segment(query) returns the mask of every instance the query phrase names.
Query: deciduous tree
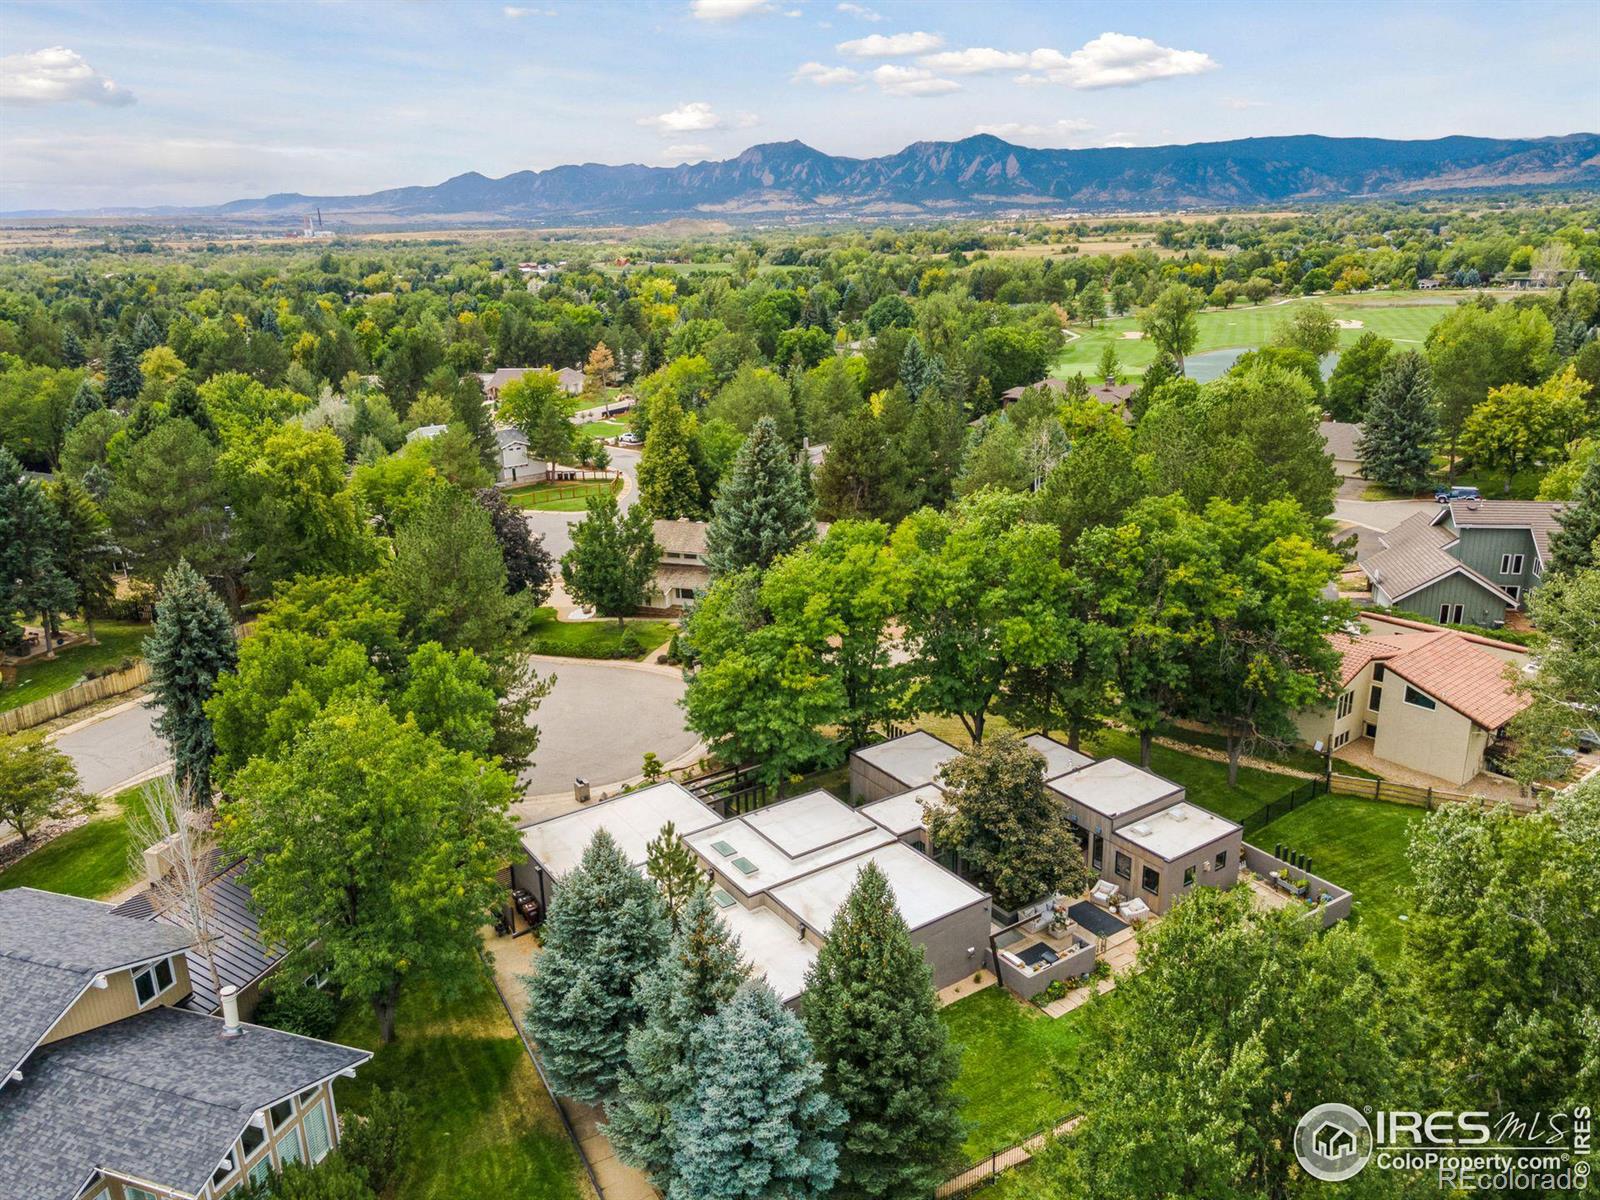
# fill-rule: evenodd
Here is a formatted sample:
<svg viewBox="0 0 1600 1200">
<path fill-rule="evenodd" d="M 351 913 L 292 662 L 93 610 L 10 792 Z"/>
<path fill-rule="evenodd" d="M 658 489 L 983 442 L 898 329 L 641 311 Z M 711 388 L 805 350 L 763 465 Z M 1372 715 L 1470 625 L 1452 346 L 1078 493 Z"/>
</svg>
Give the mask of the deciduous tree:
<svg viewBox="0 0 1600 1200">
<path fill-rule="evenodd" d="M 648 601 L 662 550 L 654 539 L 653 526 L 642 504 L 636 504 L 621 514 L 615 497 L 607 494 L 591 496 L 586 500 L 586 518 L 572 529 L 572 546 L 561 560 L 562 578 L 569 594 L 602 615 L 616 619 L 620 630 L 626 617 Z"/>
<path fill-rule="evenodd" d="M 0 819 L 14 829 L 23 843 L 29 843 L 41 823 L 76 816 L 95 807 L 95 799 L 82 792 L 73 761 L 38 734 L 30 735 L 0 735 Z"/>
<path fill-rule="evenodd" d="M 1181 284 L 1172 284 L 1163 290 L 1151 305 L 1139 313 L 1141 328 L 1160 353 L 1173 357 L 1179 375 L 1184 373 L 1184 358 L 1198 342 L 1198 326 L 1196 315 L 1203 306 L 1203 297 L 1197 292 Z"/>
</svg>

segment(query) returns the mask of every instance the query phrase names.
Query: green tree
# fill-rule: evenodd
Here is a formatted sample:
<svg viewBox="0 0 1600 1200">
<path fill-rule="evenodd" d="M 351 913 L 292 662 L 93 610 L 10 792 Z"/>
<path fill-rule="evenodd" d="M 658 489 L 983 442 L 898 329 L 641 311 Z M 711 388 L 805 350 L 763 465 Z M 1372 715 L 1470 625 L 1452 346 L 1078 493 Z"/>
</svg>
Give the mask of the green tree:
<svg viewBox="0 0 1600 1200">
<path fill-rule="evenodd" d="M 1172 284 L 1162 290 L 1151 305 L 1139 313 L 1140 327 L 1160 353 L 1169 356 L 1174 360 L 1178 374 L 1184 374 L 1184 358 L 1198 342 L 1198 326 L 1196 315 L 1203 306 L 1203 297 L 1197 292 L 1181 284 Z"/>
<path fill-rule="evenodd" d="M 647 1173 L 658 1188 L 667 1190 L 675 1174 L 676 1113 L 692 1099 L 696 1083 L 693 1066 L 705 1050 L 701 1037 L 703 1022 L 728 1003 L 748 976 L 737 942 L 719 916 L 707 889 L 701 887 L 689 896 L 665 954 L 644 976 L 638 989 L 645 1015 L 643 1023 L 627 1035 L 627 1065 L 618 1081 L 618 1098 L 610 1108 L 606 1133 L 623 1161 Z"/>
<path fill-rule="evenodd" d="M 1077 895 L 1094 881 L 1061 803 L 1044 786 L 1045 758 L 1015 735 L 1007 733 L 996 736 L 949 761 L 943 768 L 944 803 L 927 811 L 928 837 L 937 849 L 958 852 L 972 878 L 1004 908 L 1015 910 L 1058 892 Z"/>
<path fill-rule="evenodd" d="M 1327 399 L 1329 412 L 1335 421 L 1359 423 L 1366 420 L 1370 401 L 1395 350 L 1394 342 L 1368 330 L 1355 343 L 1342 351 L 1327 383 Z"/>
<path fill-rule="evenodd" d="M 1595 454 L 1590 460 L 1573 494 L 1571 501 L 1558 515 L 1559 528 L 1549 536 L 1551 574 L 1594 569 L 1600 554 L 1600 454 Z"/>
<path fill-rule="evenodd" d="M 1541 586 L 1530 594 L 1529 605 L 1538 633 L 1538 669 L 1532 678 L 1520 682 L 1533 704 L 1512 722 L 1510 732 L 1517 749 L 1511 774 L 1524 784 L 1565 775 L 1571 768 L 1570 754 L 1579 728 L 1592 727 L 1592 715 L 1600 709 L 1600 606 L 1600 570 L 1590 568 L 1549 572 Z"/>
<path fill-rule="evenodd" d="M 751 566 L 765 570 L 779 557 L 814 539 L 815 526 L 801 476 L 774 422 L 765 416 L 756 423 L 721 485 L 707 530 L 707 560 L 713 578 Z"/>
<path fill-rule="evenodd" d="M 72 817 L 94 809 L 95 799 L 83 792 L 72 760 L 39 735 L 0 735 L 0 819 L 14 829 L 24 846 L 30 841 L 40 824 Z"/>
<path fill-rule="evenodd" d="M 211 767 L 217 751 L 212 724 L 205 706 L 215 692 L 219 677 L 237 666 L 239 644 L 228 609 L 188 563 L 182 559 L 164 576 L 152 634 L 143 644 L 150 670 L 151 692 L 160 711 L 154 727 L 170 747 L 176 777 L 187 784 L 198 801 L 209 804 L 211 796 Z"/>
<path fill-rule="evenodd" d="M 109 523 L 99 506 L 83 485 L 68 477 L 54 481 L 47 486 L 46 495 L 54 506 L 59 519 L 55 556 L 59 568 L 74 588 L 89 640 L 95 642 L 94 615 L 111 597 L 115 589 L 113 562 L 117 552 L 109 534 Z"/>
<path fill-rule="evenodd" d="M 774 371 L 745 363 L 728 384 L 721 389 L 708 405 L 705 412 L 706 420 L 723 419 L 744 435 L 750 435 L 762 421 L 771 421 L 781 442 L 793 447 L 799 442 L 799 426 L 788 384 Z"/>
<path fill-rule="evenodd" d="M 519 510 L 513 508 L 498 488 L 483 488 L 476 493 L 477 503 L 489 516 L 491 528 L 500 547 L 506 570 L 506 588 L 512 595 L 526 592 L 533 605 L 543 605 L 553 588 L 556 565 L 554 558 L 545 548 L 543 535 L 534 535 Z"/>
<path fill-rule="evenodd" d="M 840 1140 L 835 1196 L 925 1200 L 958 1161 L 961 1130 L 953 1089 L 960 1061 L 940 1017 L 930 969 L 920 946 L 913 942 L 883 872 L 870 860 L 861 870 L 807 976 L 804 1020 L 823 1073 L 823 1089 L 845 1109 L 846 1119 Z"/>
<path fill-rule="evenodd" d="M 74 394 L 65 419 L 63 434 L 70 434 L 84 418 L 95 412 L 104 411 L 105 405 L 91 379 L 85 378 L 79 384 Z"/>
<path fill-rule="evenodd" d="M 650 405 L 649 430 L 637 469 L 640 504 L 656 519 L 700 518 L 705 510 L 703 467 L 695 420 L 670 398 L 663 398 Z"/>
<path fill-rule="evenodd" d="M 527 978 L 529 1004 L 523 1021 L 540 1050 L 554 1091 L 590 1103 L 612 1103 L 627 1067 L 627 1039 L 646 1017 L 642 979 L 661 959 L 669 942 L 668 928 L 656 888 L 633 868 L 607 831 L 599 830 L 585 850 L 579 866 L 558 881 L 542 931 L 542 947 L 534 974 Z"/>
<path fill-rule="evenodd" d="M 1318 360 L 1338 347 L 1339 327 L 1330 310 L 1320 303 L 1306 303 L 1297 307 L 1292 316 L 1275 331 L 1273 341 L 1278 346 L 1303 351 Z"/>
<path fill-rule="evenodd" d="M 655 884 L 660 892 L 664 910 L 674 933 L 678 931 L 681 915 L 685 907 L 698 893 L 706 888 L 707 877 L 694 852 L 677 832 L 674 823 L 668 821 L 656 836 L 647 843 L 645 873 Z"/>
<path fill-rule="evenodd" d="M 1100 359 L 1097 370 L 1097 375 L 1109 385 L 1115 385 L 1119 380 L 1122 367 L 1114 345 L 1107 342 Z"/>
<path fill-rule="evenodd" d="M 1510 384 L 1533 385 L 1544 377 L 1555 337 L 1549 320 L 1540 309 L 1500 306 L 1488 310 L 1476 304 L 1462 304 L 1436 323 L 1427 335 L 1426 346 L 1440 412 L 1440 423 L 1450 460 L 1449 478 L 1454 479 L 1458 444 L 1466 420 L 1492 389 Z"/>
<path fill-rule="evenodd" d="M 1087 528 L 1117 524 L 1133 503 L 1146 495 L 1142 478 L 1136 468 L 1133 441 L 1125 426 L 1119 421 L 1114 425 L 1086 432 L 1073 440 L 1066 455 L 1051 469 L 1036 499 L 1037 519 L 1058 527 L 1063 547 L 1070 547 Z"/>
<path fill-rule="evenodd" d="M 1561 375 L 1554 376 L 1535 387 L 1511 384 L 1493 389 L 1462 423 L 1459 439 L 1460 450 L 1473 461 L 1505 472 L 1505 490 L 1508 495 L 1516 473 L 1534 462 L 1555 455 L 1584 429 L 1588 422 L 1583 385 L 1570 365 Z"/>
<path fill-rule="evenodd" d="M 571 453 L 573 429 L 568 416 L 565 395 L 554 372 L 547 370 L 534 370 L 509 383 L 501 390 L 496 411 L 498 421 L 519 429 L 528 440 L 528 449 L 532 454 L 549 462 L 562 461 Z"/>
<path fill-rule="evenodd" d="M 956 489 L 960 495 L 969 495 L 987 488 L 1016 493 L 1029 491 L 1031 482 L 1031 473 L 1025 458 L 1023 437 L 1016 424 L 1003 413 L 990 415 L 976 434 L 974 443 L 965 457 Z"/>
<path fill-rule="evenodd" d="M 693 1094 L 674 1114 L 674 1174 L 666 1200 L 819 1200 L 829 1194 L 837 1177 L 837 1135 L 844 1118 L 841 1109 L 824 1091 L 808 1037 L 799 1019 L 782 1007 L 765 982 L 745 983 L 730 1002 L 703 1020 L 699 1035 L 701 1047 L 692 1066 L 696 1082 Z"/>
<path fill-rule="evenodd" d="M 229 519 L 225 487 L 217 469 L 217 449 L 188 421 L 167 421 L 132 446 L 114 471 L 114 481 L 106 506 L 118 544 L 128 552 L 138 573 L 147 580 L 157 580 L 183 558 L 205 575 L 228 576 L 238 561 L 229 543 Z"/>
<path fill-rule="evenodd" d="M 404 985 L 426 981 L 448 998 L 481 978 L 480 933 L 485 913 L 504 896 L 496 873 L 521 850 L 507 810 L 513 784 L 505 772 L 486 760 L 451 751 L 372 700 L 337 701 L 305 728 L 283 759 L 256 758 L 234 778 L 235 801 L 223 813 L 226 844 L 252 860 L 246 876 L 266 941 L 290 947 L 291 960 L 316 955 L 346 999 L 371 1004 L 383 1044 L 393 1041 L 397 1006 Z"/>
<path fill-rule="evenodd" d="M 1368 399 L 1362 432 L 1356 449 L 1365 476 L 1395 490 L 1411 492 L 1424 488 L 1432 474 L 1432 448 L 1438 432 L 1431 376 L 1427 359 L 1414 350 L 1392 356 L 1382 369 Z"/>
<path fill-rule="evenodd" d="M 887 439 L 880 423 L 870 406 L 863 404 L 838 422 L 824 459 L 814 478 L 817 514 L 820 519 L 831 521 L 846 519 L 890 519 L 893 515 L 892 483 L 891 474 L 893 468 Z"/>
<path fill-rule="evenodd" d="M 50 501 L 40 483 L 23 475 L 22 466 L 6 447 L 0 445 L 0 651 L 9 651 L 22 635 L 17 614 L 40 614 L 52 638 L 58 619 L 56 614 L 73 608 L 77 594 L 62 561 L 61 548 L 68 535 L 58 509 Z M 54 641 L 49 640 L 47 654 L 54 658 Z"/>
<path fill-rule="evenodd" d="M 108 348 L 105 381 L 105 398 L 113 404 L 124 406 L 131 405 L 137 398 L 143 385 L 143 378 L 138 364 L 136 351 L 121 337 L 112 337 Z"/>
<path fill-rule="evenodd" d="M 653 527 L 642 502 L 621 513 L 614 495 L 591 495 L 586 501 L 586 518 L 572 529 L 572 546 L 561 559 L 561 574 L 568 593 L 603 616 L 615 618 L 621 631 L 625 617 L 648 602 L 662 551 L 654 539 Z"/>
</svg>

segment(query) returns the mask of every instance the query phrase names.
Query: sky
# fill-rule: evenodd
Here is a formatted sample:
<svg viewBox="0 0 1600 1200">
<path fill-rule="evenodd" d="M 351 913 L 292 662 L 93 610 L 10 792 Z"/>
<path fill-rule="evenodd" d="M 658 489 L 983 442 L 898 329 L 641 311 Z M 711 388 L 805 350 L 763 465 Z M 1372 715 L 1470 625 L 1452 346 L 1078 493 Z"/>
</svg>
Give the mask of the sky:
<svg viewBox="0 0 1600 1200">
<path fill-rule="evenodd" d="M 661 165 L 730 157 L 752 144 L 799 139 L 829 154 L 890 154 L 913 142 L 991 133 L 1031 146 L 1157 145 L 1283 134 L 1425 138 L 1447 135 L 1536 136 L 1600 130 L 1600 4 L 1592 0 L 1521 0 L 1517 3 L 1281 0 L 1159 3 L 862 0 L 521 0 L 520 4 L 386 0 L 255 3 L 76 3 L 0 0 L 0 211 L 209 204 L 283 191 L 341 195 L 439 181 L 473 169 L 491 177 L 580 161 Z"/>
</svg>

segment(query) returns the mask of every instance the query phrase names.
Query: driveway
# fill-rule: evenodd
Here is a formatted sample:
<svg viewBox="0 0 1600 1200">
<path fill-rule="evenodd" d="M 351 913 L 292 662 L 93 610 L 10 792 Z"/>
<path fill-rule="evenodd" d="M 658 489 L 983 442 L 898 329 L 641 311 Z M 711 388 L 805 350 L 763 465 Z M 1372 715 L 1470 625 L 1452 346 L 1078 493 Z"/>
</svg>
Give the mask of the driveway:
<svg viewBox="0 0 1600 1200">
<path fill-rule="evenodd" d="M 524 516 L 531 531 L 537 535 L 543 535 L 545 549 L 559 560 L 572 545 L 568 525 L 583 520 L 583 512 L 557 512 L 525 511 Z M 624 487 L 619 499 L 619 507 L 625 510 L 633 504 L 637 495 L 636 471 L 639 458 L 639 451 L 609 446 L 612 466 L 624 475 Z"/>
<path fill-rule="evenodd" d="M 91 794 L 107 792 L 147 776 L 170 761 L 168 747 L 153 729 L 156 712 L 153 702 L 146 698 L 128 702 L 80 724 L 69 727 L 53 739 L 55 746 L 72 759 L 78 771 L 81 787 Z"/>
<path fill-rule="evenodd" d="M 1416 513 L 1436 513 L 1439 506 L 1430 500 L 1363 501 L 1358 499 L 1336 498 L 1334 504 L 1334 516 L 1338 521 L 1386 533 Z"/>
<path fill-rule="evenodd" d="M 541 677 L 554 673 L 558 682 L 531 718 L 541 734 L 533 765 L 519 776 L 527 797 L 571 798 L 574 779 L 583 776 L 597 792 L 639 777 L 644 753 L 654 752 L 665 765 L 690 756 L 700 743 L 696 734 L 684 728 L 683 712 L 677 703 L 685 688 L 679 670 L 656 665 L 535 656 L 534 661 Z M 543 814 L 545 806 L 525 800 L 513 808 L 524 819 Z"/>
</svg>

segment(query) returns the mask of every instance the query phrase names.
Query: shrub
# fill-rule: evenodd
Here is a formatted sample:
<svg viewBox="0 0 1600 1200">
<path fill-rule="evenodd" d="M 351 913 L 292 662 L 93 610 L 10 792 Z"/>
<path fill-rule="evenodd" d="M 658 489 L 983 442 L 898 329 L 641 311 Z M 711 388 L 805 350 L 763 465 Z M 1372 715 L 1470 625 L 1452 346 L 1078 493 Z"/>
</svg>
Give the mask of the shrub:
<svg viewBox="0 0 1600 1200">
<path fill-rule="evenodd" d="M 337 1006 L 333 997 L 322 990 L 302 984 L 288 984 L 267 990 L 254 1014 L 258 1023 L 307 1037 L 326 1038 L 331 1034 L 337 1021 Z"/>
<path fill-rule="evenodd" d="M 628 626 L 623 632 L 617 644 L 615 657 L 636 659 L 644 654 L 645 648 L 634 629 Z"/>
<path fill-rule="evenodd" d="M 368 1184 L 375 1192 L 382 1193 L 403 1173 L 414 1152 L 414 1110 L 409 1096 L 402 1091 L 377 1088 L 372 1091 L 365 1116 L 347 1117 L 339 1152 L 364 1173 Z"/>
<path fill-rule="evenodd" d="M 248 1185 L 232 1194 L 246 1200 L 375 1200 L 375 1192 L 357 1168 L 337 1152 L 323 1159 L 321 1163 L 313 1167 L 300 1163 L 290 1163 L 258 1185 Z"/>
</svg>

